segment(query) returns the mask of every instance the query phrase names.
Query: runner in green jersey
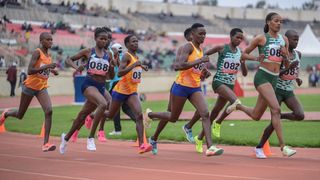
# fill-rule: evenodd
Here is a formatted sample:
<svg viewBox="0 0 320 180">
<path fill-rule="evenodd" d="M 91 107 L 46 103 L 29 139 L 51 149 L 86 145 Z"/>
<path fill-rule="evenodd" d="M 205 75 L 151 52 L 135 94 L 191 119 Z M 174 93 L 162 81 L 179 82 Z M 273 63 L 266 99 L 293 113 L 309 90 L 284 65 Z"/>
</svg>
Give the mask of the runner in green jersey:
<svg viewBox="0 0 320 180">
<path fill-rule="evenodd" d="M 228 101 L 231 105 L 236 102 L 240 103 L 240 101 L 237 97 L 233 91 L 234 84 L 236 79 L 237 72 L 241 69 L 244 76 L 248 75 L 247 74 L 247 70 L 244 62 L 241 62 L 242 54 L 239 46 L 243 39 L 243 32 L 240 28 L 235 28 L 230 31 L 230 43 L 228 44 L 217 46 L 207 51 L 205 55 L 211 55 L 218 52 L 219 54 L 217 65 L 217 71 L 213 79 L 212 86 L 214 92 L 218 94 L 218 98 L 214 107 L 211 112 L 210 117 L 211 123 L 219 114 Z M 196 151 L 200 153 L 203 151 L 202 144 L 202 140 L 204 136 L 203 130 L 199 135 L 194 138 L 196 146 Z M 190 122 L 183 127 L 190 129 L 200 117 L 198 113 L 195 114 Z M 258 58 L 247 54 L 246 58 L 253 60 Z M 220 137 L 220 130 L 212 134 L 219 137 Z M 221 121 L 219 124 L 215 123 L 215 129 L 220 128 Z M 224 119 L 228 114 L 224 113 Z"/>
<path fill-rule="evenodd" d="M 259 35 L 254 38 L 250 44 L 243 53 L 247 54 L 251 53 L 257 46 L 260 54 L 266 57 L 260 62 L 260 66 L 255 76 L 254 81 L 255 86 L 259 94 L 255 108 L 250 108 L 242 105 L 230 106 L 228 107 L 230 111 L 238 109 L 244 112 L 255 120 L 259 120 L 265 111 L 268 106 L 271 113 L 271 121 L 272 125 L 276 132 L 281 150 L 284 156 L 290 157 L 296 153 L 296 151 L 285 145 L 282 132 L 282 128 L 280 120 L 281 110 L 275 94 L 275 88 L 280 70 L 280 65 L 283 64 L 287 70 L 289 68 L 288 53 L 288 39 L 285 37 L 279 34 L 281 27 L 282 22 L 282 18 L 279 14 L 271 12 L 266 17 L 266 22 L 264 30 L 265 34 Z M 259 144 L 255 149 L 255 153 L 257 158 L 266 158 L 263 152 L 261 144 Z"/>
<path fill-rule="evenodd" d="M 289 30 L 284 34 L 288 38 L 289 44 L 289 58 L 290 64 L 289 69 L 285 70 L 285 69 L 282 65 L 275 92 L 280 106 L 283 101 L 288 108 L 293 111 L 290 113 L 281 113 L 281 119 L 298 120 L 304 120 L 304 112 L 301 104 L 294 94 L 293 89 L 294 91 L 294 82 L 295 80 L 298 86 L 302 85 L 302 80 L 298 76 L 300 64 L 301 54 L 300 52 L 295 50 L 297 46 L 299 39 L 298 33 L 293 30 Z M 259 146 L 263 146 L 269 138 L 273 132 L 274 128 L 271 123 L 269 126 L 265 128 L 263 136 L 260 141 Z"/>
</svg>

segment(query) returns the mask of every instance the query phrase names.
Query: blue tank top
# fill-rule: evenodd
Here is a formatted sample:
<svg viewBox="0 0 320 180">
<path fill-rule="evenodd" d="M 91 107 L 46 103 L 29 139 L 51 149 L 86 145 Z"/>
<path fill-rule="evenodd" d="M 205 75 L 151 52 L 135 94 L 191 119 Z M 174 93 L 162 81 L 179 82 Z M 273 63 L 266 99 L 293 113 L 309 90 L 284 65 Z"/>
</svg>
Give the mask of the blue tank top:
<svg viewBox="0 0 320 180">
<path fill-rule="evenodd" d="M 102 58 L 96 55 L 95 48 L 92 48 L 89 60 L 87 64 L 87 70 L 88 74 L 95 75 L 99 75 L 106 76 L 107 73 L 109 69 L 110 64 L 109 59 L 108 53 L 106 52 L 104 52 L 104 54 Z"/>
</svg>

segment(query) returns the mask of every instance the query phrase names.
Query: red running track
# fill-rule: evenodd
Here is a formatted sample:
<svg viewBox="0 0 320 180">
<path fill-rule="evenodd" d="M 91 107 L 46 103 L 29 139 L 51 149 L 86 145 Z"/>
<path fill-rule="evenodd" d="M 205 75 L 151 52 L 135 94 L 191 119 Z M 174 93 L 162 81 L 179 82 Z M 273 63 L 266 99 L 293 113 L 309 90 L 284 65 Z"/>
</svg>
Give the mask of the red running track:
<svg viewBox="0 0 320 180">
<path fill-rule="evenodd" d="M 207 157 L 201 154 L 195 153 L 193 144 L 159 144 L 159 154 L 155 156 L 150 153 L 138 155 L 136 147 L 132 147 L 133 142 L 113 141 L 109 140 L 105 143 L 97 143 L 97 152 L 88 152 L 86 149 L 85 139 L 80 139 L 78 143 L 69 143 L 67 151 L 65 155 L 60 155 L 58 151 L 43 153 L 40 148 L 42 140 L 36 136 L 11 133 L 1 133 L 0 138 L 0 179 L 7 180 L 23 179 L 24 180 L 42 180 L 71 179 L 75 180 L 112 179 L 120 180 L 124 179 L 137 180 L 165 180 L 174 179 L 195 180 L 199 179 L 203 180 L 224 179 L 252 179 L 256 180 L 273 179 L 288 179 L 293 180 L 318 179 L 320 176 L 320 148 L 297 148 L 298 152 L 294 157 L 288 158 L 281 157 L 279 148 L 272 147 L 272 151 L 276 154 L 274 156 L 263 160 L 253 158 L 252 147 L 226 146 L 222 146 L 225 150 L 225 155 L 214 157 Z M 59 138 L 51 138 L 52 143 L 59 144 Z"/>
</svg>

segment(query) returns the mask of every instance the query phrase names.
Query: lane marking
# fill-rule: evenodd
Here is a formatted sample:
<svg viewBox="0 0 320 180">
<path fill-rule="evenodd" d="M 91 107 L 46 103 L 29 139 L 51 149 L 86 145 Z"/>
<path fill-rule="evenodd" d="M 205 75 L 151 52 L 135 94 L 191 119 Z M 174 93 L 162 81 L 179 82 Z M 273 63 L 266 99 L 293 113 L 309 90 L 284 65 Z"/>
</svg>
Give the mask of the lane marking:
<svg viewBox="0 0 320 180">
<path fill-rule="evenodd" d="M 288 170 L 303 171 L 309 171 L 320 172 L 320 169 L 318 168 L 311 169 L 311 168 L 292 167 L 277 166 L 276 168 L 275 166 L 261 165 L 253 164 L 253 165 L 242 163 L 237 163 L 233 162 L 231 163 L 219 162 L 219 165 L 236 166 L 238 166 L 243 167 L 243 166 L 255 168 L 261 168 L 280 169 Z M 175 158 L 167 157 L 156 158 L 162 160 L 174 160 L 187 162 L 196 163 L 200 161 L 198 160 L 192 160 Z M 116 155 L 123 156 L 123 154 L 116 154 L 115 152 L 109 153 L 104 152 L 104 153 L 95 151 L 94 154 L 105 155 L 111 155 L 118 156 Z M 10 145 L 17 145 L 22 146 L 35 147 L 28 144 L 20 144 L 14 143 L 0 142 Z M 68 151 L 71 153 L 73 152 L 82 153 L 90 153 L 92 152 L 77 150 Z M 316 160 L 316 161 L 319 159 L 309 159 L 313 161 Z M 257 162 L 259 161 L 258 159 Z"/>
<path fill-rule="evenodd" d="M 91 180 L 93 179 L 84 178 L 80 178 L 68 176 L 63 176 L 50 174 L 46 173 L 32 172 L 27 172 L 19 170 L 14 169 L 0 168 L 0 171 L 10 172 L 23 174 L 34 175 L 42 176 L 51 177 L 65 179 L 81 180 Z"/>
<path fill-rule="evenodd" d="M 163 169 L 143 168 L 139 167 L 135 167 L 120 165 L 113 165 L 100 163 L 92 162 L 85 162 L 69 160 L 48 159 L 25 156 L 22 156 L 6 154 L 0 154 L 0 156 L 4 156 L 14 158 L 19 158 L 36 160 L 49 161 L 53 161 L 63 163 L 71 163 L 89 165 L 105 166 L 106 167 L 116 168 L 133 170 L 146 171 L 162 173 L 181 174 L 185 175 L 204 176 L 215 177 L 228 178 L 243 179 L 262 180 L 268 180 L 265 178 L 263 178 L 251 176 L 237 176 L 221 174 L 217 174 L 201 173 L 194 172 L 176 171 Z M 78 180 L 86 180 L 88 179 L 83 179 L 75 178 Z M 42 174 L 40 173 L 32 173 L 35 174 Z M 60 176 L 63 177 L 69 177 L 67 176 Z M 0 170 L 3 169 L 5 168 L 0 168 Z M 23 172 L 25 171 L 20 171 Z"/>
</svg>

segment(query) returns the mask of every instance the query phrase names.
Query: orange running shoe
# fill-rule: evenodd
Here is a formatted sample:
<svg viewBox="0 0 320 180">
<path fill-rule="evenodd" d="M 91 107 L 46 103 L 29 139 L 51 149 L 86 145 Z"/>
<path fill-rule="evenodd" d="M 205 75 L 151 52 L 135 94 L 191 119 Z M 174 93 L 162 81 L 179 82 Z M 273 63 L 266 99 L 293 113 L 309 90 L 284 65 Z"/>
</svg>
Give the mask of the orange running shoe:
<svg viewBox="0 0 320 180">
<path fill-rule="evenodd" d="M 56 148 L 57 147 L 53 144 L 46 143 L 46 144 L 42 146 L 42 150 L 43 152 L 54 151 Z"/>
<path fill-rule="evenodd" d="M 139 148 L 139 154 L 142 154 L 148 152 L 152 150 L 152 145 L 148 144 L 142 144 Z"/>
<path fill-rule="evenodd" d="M 5 114 L 5 113 L 9 111 L 9 109 L 5 109 L 2 113 L 0 119 L 0 126 L 4 123 L 6 119 Z"/>
</svg>

